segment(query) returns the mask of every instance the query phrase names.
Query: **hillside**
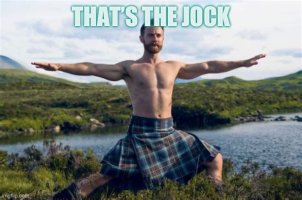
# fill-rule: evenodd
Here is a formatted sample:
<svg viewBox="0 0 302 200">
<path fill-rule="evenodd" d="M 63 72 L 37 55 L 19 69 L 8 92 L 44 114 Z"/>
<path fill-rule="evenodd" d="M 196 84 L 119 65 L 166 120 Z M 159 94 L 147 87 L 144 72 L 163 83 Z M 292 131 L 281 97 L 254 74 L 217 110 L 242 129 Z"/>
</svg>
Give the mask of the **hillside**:
<svg viewBox="0 0 302 200">
<path fill-rule="evenodd" d="M 16 89 L 20 90 L 25 89 L 36 89 L 41 88 L 41 89 L 45 87 L 50 88 L 56 87 L 71 88 L 78 87 L 78 85 L 74 83 L 61 79 L 55 78 L 53 77 L 40 74 L 26 70 L 14 69 L 0 69 L 0 82 L 1 90 L 9 90 Z"/>
<path fill-rule="evenodd" d="M 91 119 L 95 119 L 109 126 L 127 124 L 132 112 L 132 106 L 126 87 L 120 86 L 115 86 L 105 83 L 80 84 L 23 70 L 9 69 L 0 69 L 0 139 L 10 137 L 12 133 L 19 135 L 45 132 L 52 127 L 59 126 L 64 132 L 85 131 L 91 124 Z M 290 75 L 257 81 L 246 81 L 235 77 L 231 77 L 220 80 L 203 80 L 195 82 L 176 84 L 173 96 L 173 105 L 172 112 L 177 128 L 199 128 L 231 123 L 240 118 L 255 116 L 259 110 L 264 114 L 270 114 L 284 112 L 302 112 L 302 71 Z"/>
<path fill-rule="evenodd" d="M 194 84 L 205 86 L 214 87 L 225 88 L 236 89 L 245 88 L 261 90 L 281 91 L 284 90 L 294 90 L 294 91 L 302 89 L 302 71 L 301 71 L 288 75 L 280 77 L 266 79 L 254 81 L 248 81 L 235 77 L 229 77 L 224 79 L 218 80 L 203 80 L 191 83 L 188 84 L 192 85 L 196 85 Z"/>
<path fill-rule="evenodd" d="M 90 84 L 82 83 L 77 83 L 73 82 L 63 79 L 45 75 L 33 72 L 28 70 L 12 69 L 0 69 L 0 84 L 1 90 L 10 90 L 14 89 L 16 90 L 37 89 L 41 89 L 62 88 L 60 89 L 67 88 L 77 88 L 94 87 L 111 86 L 110 83 L 88 83 Z"/>
<path fill-rule="evenodd" d="M 200 86 L 220 88 L 238 89 L 243 88 L 262 90 L 280 91 L 284 90 L 291 91 L 302 90 L 302 71 L 300 71 L 295 73 L 285 76 L 266 79 L 254 81 L 248 81 L 235 77 L 227 77 L 227 78 L 218 80 L 196 79 L 198 81 L 187 82 L 177 81 L 177 87 L 190 86 Z M 17 89 L 21 89 L 32 88 L 30 89 L 45 87 L 58 87 L 71 88 L 100 87 L 111 86 L 111 84 L 106 82 L 88 83 L 78 83 L 37 73 L 28 70 L 12 69 L 2 69 L 0 66 L 0 85 L 2 90 L 10 90 L 14 88 Z"/>
<path fill-rule="evenodd" d="M 2 55 L 0 55 L 0 69 L 25 69 L 21 64 L 14 60 L 6 56 Z"/>
<path fill-rule="evenodd" d="M 52 76 L 49 76 L 33 72 L 28 70 L 23 66 L 19 63 L 13 59 L 6 56 L 0 55 L 0 84 L 1 90 L 18 90 L 37 89 L 66 88 L 78 88 L 108 86 L 112 85 L 109 83 L 87 83 L 89 84 L 82 83 L 78 83 L 70 81 L 60 78 L 56 78 Z"/>
</svg>

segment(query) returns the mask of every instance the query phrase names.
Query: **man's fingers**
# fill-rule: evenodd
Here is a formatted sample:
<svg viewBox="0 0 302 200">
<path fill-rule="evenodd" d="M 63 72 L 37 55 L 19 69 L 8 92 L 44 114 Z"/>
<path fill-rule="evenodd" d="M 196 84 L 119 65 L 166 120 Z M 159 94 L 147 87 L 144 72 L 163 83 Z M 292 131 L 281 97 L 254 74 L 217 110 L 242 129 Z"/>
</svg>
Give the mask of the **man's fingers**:
<svg viewBox="0 0 302 200">
<path fill-rule="evenodd" d="M 266 55 L 264 54 L 260 54 L 254 57 L 256 59 L 260 59 L 266 57 Z"/>
<path fill-rule="evenodd" d="M 33 62 L 30 64 L 37 65 L 46 65 L 46 63 L 37 62 Z"/>
<path fill-rule="evenodd" d="M 51 66 L 50 63 L 43 63 L 35 62 L 31 62 L 32 65 L 36 65 L 37 68 L 50 67 Z"/>
<path fill-rule="evenodd" d="M 58 69 L 57 64 L 53 63 L 49 63 L 35 62 L 31 62 L 31 64 L 35 65 L 36 68 L 40 68 L 48 71 L 57 71 Z"/>
<path fill-rule="evenodd" d="M 40 66 L 45 65 L 43 63 L 35 62 L 30 63 L 33 65 Z"/>
</svg>

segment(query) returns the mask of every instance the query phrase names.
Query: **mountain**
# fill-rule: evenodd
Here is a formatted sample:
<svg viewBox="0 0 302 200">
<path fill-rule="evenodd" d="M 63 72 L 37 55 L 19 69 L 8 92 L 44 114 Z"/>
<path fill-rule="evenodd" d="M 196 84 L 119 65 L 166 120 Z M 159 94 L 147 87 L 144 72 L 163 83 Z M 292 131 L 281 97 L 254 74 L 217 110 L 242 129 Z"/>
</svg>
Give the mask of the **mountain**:
<svg viewBox="0 0 302 200">
<path fill-rule="evenodd" d="M 4 69 L 0 68 L 0 90 L 9 90 L 16 89 L 20 90 L 27 89 L 42 89 L 67 88 L 71 89 L 82 88 L 89 88 L 108 87 L 112 87 L 111 83 L 106 82 L 92 83 L 78 83 L 66 80 L 67 79 L 58 78 L 51 76 L 41 74 L 27 70 L 19 69 Z"/>
<path fill-rule="evenodd" d="M 94 83 L 78 83 L 66 80 L 67 79 L 58 78 L 51 76 L 41 74 L 28 70 L 16 61 L 4 55 L 0 55 L 0 87 L 2 90 L 19 89 L 47 89 L 59 87 L 62 88 L 81 88 L 90 87 L 88 88 L 96 87 L 100 87 L 111 86 L 111 84 L 106 82 Z"/>
<path fill-rule="evenodd" d="M 225 79 L 214 80 L 206 79 L 194 82 L 188 83 L 186 84 L 193 85 L 197 85 L 209 87 L 227 88 L 232 89 L 239 89 L 243 88 L 247 89 L 268 90 L 273 90 L 277 91 L 284 90 L 291 90 L 295 91 L 298 90 L 302 90 L 302 70 L 295 73 L 280 77 L 268 78 L 269 79 L 257 80 L 247 81 L 234 76 L 225 78 Z"/>
<path fill-rule="evenodd" d="M 25 69 L 21 64 L 14 60 L 6 56 L 2 55 L 0 55 L 0 69 Z"/>
<path fill-rule="evenodd" d="M 200 77 L 195 77 L 197 78 L 187 80 L 185 79 L 181 79 L 177 78 L 175 82 L 177 84 L 183 83 L 187 83 L 194 82 L 202 80 L 202 78 Z"/>
<path fill-rule="evenodd" d="M 1 69 L 0 67 L 0 88 L 4 90 L 19 89 L 21 90 L 26 89 L 48 89 L 57 87 L 66 88 L 77 88 L 81 87 L 80 84 L 79 84 L 62 79 L 37 73 L 28 70 L 18 69 Z"/>
<path fill-rule="evenodd" d="M 55 77 L 44 75 L 27 70 L 19 63 L 12 59 L 6 56 L 0 55 L 0 87 L 8 90 L 11 88 L 19 89 L 32 88 L 47 88 L 62 87 L 73 88 L 71 87 L 84 88 L 88 87 L 90 88 L 107 87 L 105 86 L 111 87 L 112 86 L 109 82 L 85 83 L 78 83 Z M 277 77 L 260 80 L 247 81 L 234 76 L 221 79 L 217 80 L 203 79 L 200 77 L 191 80 L 187 80 L 177 79 L 176 82 L 177 86 L 183 87 L 184 86 L 194 86 L 212 87 L 230 89 L 252 89 L 268 91 L 268 90 L 273 91 L 289 90 L 292 91 L 302 90 L 302 70 L 295 73 L 280 77 Z"/>
</svg>

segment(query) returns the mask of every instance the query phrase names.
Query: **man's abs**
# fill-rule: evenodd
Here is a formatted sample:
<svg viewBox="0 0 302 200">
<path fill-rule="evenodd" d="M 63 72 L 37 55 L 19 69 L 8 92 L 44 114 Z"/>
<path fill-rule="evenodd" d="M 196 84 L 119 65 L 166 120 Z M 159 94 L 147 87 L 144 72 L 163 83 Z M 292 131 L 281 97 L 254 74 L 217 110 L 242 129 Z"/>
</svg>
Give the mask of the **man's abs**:
<svg viewBox="0 0 302 200">
<path fill-rule="evenodd" d="M 172 100 L 172 96 L 171 92 L 164 89 L 158 89 L 153 91 L 143 90 L 138 90 L 131 95 L 133 110 L 133 115 L 144 117 L 155 118 L 167 118 L 171 117 Z"/>
<path fill-rule="evenodd" d="M 127 67 L 127 72 L 128 76 L 125 80 L 127 84 L 133 107 L 133 114 L 139 116 L 145 117 L 160 118 L 166 118 L 171 117 L 172 99 L 172 95 L 174 84 L 178 71 L 177 66 L 163 62 L 156 65 L 147 64 L 143 63 L 135 63 Z"/>
</svg>

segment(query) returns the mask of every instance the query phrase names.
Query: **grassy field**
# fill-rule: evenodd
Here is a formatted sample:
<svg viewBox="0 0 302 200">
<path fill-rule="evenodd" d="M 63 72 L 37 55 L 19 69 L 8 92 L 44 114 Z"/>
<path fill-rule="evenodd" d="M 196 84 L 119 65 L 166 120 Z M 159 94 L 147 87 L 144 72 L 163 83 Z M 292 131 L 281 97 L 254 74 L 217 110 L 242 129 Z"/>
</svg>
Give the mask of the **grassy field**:
<svg viewBox="0 0 302 200">
<path fill-rule="evenodd" d="M 63 132 L 86 131 L 92 118 L 104 123 L 108 126 L 127 124 L 132 112 L 132 108 L 126 87 L 120 86 L 113 86 L 105 83 L 83 84 L 75 83 L 60 79 L 53 78 L 27 71 L 21 70 L 6 70 L 2 69 L 0 72 L 0 139 L 23 135 L 27 135 L 44 134 L 49 127 L 60 126 Z M 302 111 L 302 71 L 288 76 L 257 81 L 246 81 L 233 77 L 228 78 L 221 80 L 204 80 L 196 82 L 176 85 L 173 96 L 173 115 L 177 128 L 202 128 L 208 126 L 213 126 L 232 123 L 236 118 L 252 116 L 257 114 L 257 110 L 267 114 Z"/>
<path fill-rule="evenodd" d="M 40 134 L 46 134 L 45 130 L 49 127 L 54 126 L 64 127 L 68 122 L 73 131 L 80 131 L 89 123 L 91 118 L 104 122 L 107 126 L 126 124 L 131 114 L 131 102 L 126 88 L 107 84 L 80 84 L 21 70 L 0 70 L 0 139 L 15 138 L 22 136 L 29 137 Z M 236 118 L 255 115 L 257 109 L 266 114 L 286 112 L 302 112 L 302 72 L 287 76 L 259 81 L 245 81 L 234 77 L 213 81 L 205 80 L 197 82 L 176 85 L 173 97 L 174 102 L 173 114 L 177 127 L 187 126 L 200 128 L 208 126 L 215 126 L 234 122 Z M 97 191 L 91 195 L 88 199 L 154 199 L 158 200 L 195 199 L 302 199 L 302 172 L 292 168 L 276 168 L 272 166 L 270 171 L 262 171 L 256 163 L 248 163 L 239 171 L 234 171 L 231 161 L 225 159 L 224 170 L 224 183 L 220 189 L 216 187 L 202 173 L 193 178 L 186 186 L 167 181 L 164 187 L 154 190 L 144 190 L 136 194 L 129 191 L 125 191 L 121 193 L 112 193 Z M 43 154 L 33 146 L 24 150 L 24 156 L 0 152 L 0 199 L 8 199 L 9 197 L 37 199 L 46 199 L 75 180 L 100 170 L 101 166 L 94 153 L 90 151 L 86 154 L 79 150 L 71 150 L 68 146 L 64 147 L 58 146 L 49 150 L 47 156 Z"/>
<path fill-rule="evenodd" d="M 185 185 L 180 185 L 175 182 L 167 181 L 163 187 L 153 190 L 143 190 L 137 193 L 132 192 L 127 190 L 120 193 L 110 192 L 112 188 L 100 188 L 90 195 L 88 199 L 123 199 L 143 200 L 147 199 L 166 200 L 187 200 L 198 199 L 202 200 L 207 199 L 273 199 L 302 199 L 302 172 L 293 168 L 276 168 L 272 166 L 269 171 L 262 171 L 259 167 L 257 163 L 246 162 L 240 171 L 234 171 L 231 160 L 224 160 L 223 186 L 219 187 L 215 186 L 203 173 L 198 174 Z M 0 199 L 8 199 L 9 196 L 21 199 L 20 197 L 27 197 L 30 199 L 47 199 L 60 190 L 68 185 L 73 181 L 99 171 L 101 166 L 96 158 L 95 154 L 91 151 L 85 154 L 79 150 L 72 151 L 67 148 L 59 148 L 45 156 L 33 146 L 26 149 L 24 156 L 10 155 L 0 151 Z"/>
</svg>

